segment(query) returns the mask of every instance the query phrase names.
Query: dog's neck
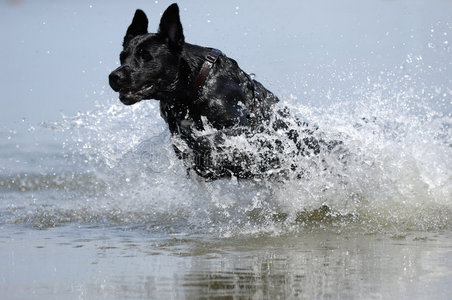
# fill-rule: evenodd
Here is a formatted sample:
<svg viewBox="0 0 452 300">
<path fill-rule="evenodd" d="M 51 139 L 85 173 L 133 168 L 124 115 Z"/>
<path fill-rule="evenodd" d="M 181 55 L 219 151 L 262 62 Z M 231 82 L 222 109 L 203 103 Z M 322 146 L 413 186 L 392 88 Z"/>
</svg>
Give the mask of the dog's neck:
<svg viewBox="0 0 452 300">
<path fill-rule="evenodd" d="M 219 57 L 222 53 L 219 49 L 211 48 L 209 54 L 206 55 L 205 59 L 201 68 L 197 76 L 192 85 L 192 92 L 195 98 L 199 91 L 199 90 L 204 84 L 211 70 L 214 66 Z"/>
<path fill-rule="evenodd" d="M 205 64 L 206 58 L 211 54 L 212 48 L 208 48 L 196 45 L 185 43 L 180 53 L 179 70 L 178 76 L 173 84 L 179 87 L 175 89 L 179 93 L 172 95 L 168 95 L 162 99 L 157 99 L 167 102 L 175 102 L 196 101 L 198 94 L 193 92 L 204 84 L 205 78 L 199 78 Z M 204 72 L 211 71 L 205 69 Z M 217 51 L 221 54 L 221 51 Z"/>
</svg>

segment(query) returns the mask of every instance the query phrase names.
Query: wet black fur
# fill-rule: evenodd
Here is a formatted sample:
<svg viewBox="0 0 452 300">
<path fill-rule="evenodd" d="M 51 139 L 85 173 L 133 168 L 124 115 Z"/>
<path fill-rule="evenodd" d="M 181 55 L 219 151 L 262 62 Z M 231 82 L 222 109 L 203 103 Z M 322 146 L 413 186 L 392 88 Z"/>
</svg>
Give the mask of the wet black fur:
<svg viewBox="0 0 452 300">
<path fill-rule="evenodd" d="M 132 105 L 144 99 L 155 99 L 160 101 L 161 115 L 168 124 L 171 134 L 185 142 L 195 155 L 190 155 L 176 145 L 173 147 L 180 158 L 191 158 L 190 167 L 203 177 L 212 179 L 225 176 L 252 177 L 252 173 L 243 163 L 243 158 L 239 158 L 239 165 L 227 159 L 220 163 L 212 163 L 210 154 L 216 143 L 221 144 L 221 134 L 208 141 L 204 137 L 200 137 L 194 133 L 204 130 L 205 120 L 222 134 L 232 134 L 243 133 L 243 129 L 254 131 L 265 130 L 272 113 L 272 106 L 280 100 L 258 82 L 253 80 L 240 68 L 235 60 L 221 54 L 209 74 L 206 81 L 199 90 L 193 92 L 193 84 L 211 48 L 194 45 L 185 42 L 177 4 L 171 4 L 163 14 L 157 33 L 147 33 L 148 19 L 143 11 L 137 10 L 124 38 L 123 49 L 120 55 L 121 66 L 112 72 L 109 77 L 110 86 L 117 92 L 122 103 Z M 287 133 L 299 144 L 299 149 L 306 146 L 318 153 L 318 145 L 316 141 L 297 141 L 298 136 L 296 132 Z M 282 121 L 274 126 L 287 127 Z M 283 117 L 284 112 L 278 112 Z"/>
</svg>

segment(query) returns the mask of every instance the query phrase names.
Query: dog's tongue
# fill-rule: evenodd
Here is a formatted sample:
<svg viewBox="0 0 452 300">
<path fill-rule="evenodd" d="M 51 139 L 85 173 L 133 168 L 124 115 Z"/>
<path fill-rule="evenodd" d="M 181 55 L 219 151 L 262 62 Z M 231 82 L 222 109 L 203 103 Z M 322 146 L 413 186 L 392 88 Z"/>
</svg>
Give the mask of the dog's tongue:
<svg viewBox="0 0 452 300">
<path fill-rule="evenodd" d="M 139 97 L 136 93 L 130 91 L 128 92 L 119 92 L 119 97 L 121 100 L 132 101 L 137 102 Z"/>
<path fill-rule="evenodd" d="M 126 105 L 130 105 L 138 102 L 141 100 L 135 93 L 128 91 L 130 92 L 119 92 L 119 98 L 122 103 Z"/>
</svg>

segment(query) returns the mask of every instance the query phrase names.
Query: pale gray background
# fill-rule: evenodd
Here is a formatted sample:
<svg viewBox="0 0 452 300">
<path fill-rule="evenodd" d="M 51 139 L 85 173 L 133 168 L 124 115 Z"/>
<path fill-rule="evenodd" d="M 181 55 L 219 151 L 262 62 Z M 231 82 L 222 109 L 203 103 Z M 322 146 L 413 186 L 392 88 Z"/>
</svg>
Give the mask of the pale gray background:
<svg viewBox="0 0 452 300">
<path fill-rule="evenodd" d="M 452 1 L 444 0 L 423 1 L 417 0 L 389 1 L 385 0 L 345 1 L 324 0 L 320 1 L 178 1 L 187 42 L 219 48 L 239 62 L 244 70 L 258 74 L 258 78 L 283 98 L 293 94 L 308 101 L 320 101 L 332 86 L 336 89 L 352 90 L 354 86 L 331 81 L 331 74 L 325 74 L 329 69 L 335 72 L 366 68 L 371 75 L 400 66 L 409 54 L 420 55 L 434 65 L 444 65 L 444 69 L 434 81 L 450 87 L 451 73 L 450 69 L 451 57 L 435 54 L 431 47 L 450 47 L 449 42 L 452 23 Z M 107 75 L 117 66 L 122 38 L 136 8 L 146 10 L 150 21 L 150 30 L 156 31 L 161 13 L 172 1 L 0 1 L 1 59 L 0 84 L 0 129 L 4 131 L 23 122 L 30 124 L 59 120 L 62 114 L 70 115 L 91 109 L 96 101 L 104 102 L 116 97 L 108 86 Z"/>
</svg>

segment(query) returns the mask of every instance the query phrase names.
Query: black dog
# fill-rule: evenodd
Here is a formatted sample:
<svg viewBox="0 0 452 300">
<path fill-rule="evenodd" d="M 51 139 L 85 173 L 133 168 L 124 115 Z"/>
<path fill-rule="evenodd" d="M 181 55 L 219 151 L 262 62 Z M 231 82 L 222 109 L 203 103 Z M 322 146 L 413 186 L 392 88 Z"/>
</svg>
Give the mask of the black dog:
<svg viewBox="0 0 452 300">
<path fill-rule="evenodd" d="M 278 167 L 278 159 L 265 154 L 266 158 L 256 167 L 252 167 L 255 156 L 234 151 L 228 153 L 228 148 L 223 144 L 225 136 L 236 136 L 241 134 L 250 138 L 257 132 L 263 132 L 269 128 L 270 120 L 272 129 L 287 129 L 287 135 L 297 146 L 297 154 L 316 153 L 320 151 L 319 140 L 309 137 L 299 138 L 299 132 L 290 129 L 283 119 L 289 115 L 286 110 L 273 111 L 272 106 L 280 100 L 260 83 L 241 70 L 235 60 L 228 57 L 218 50 L 185 43 L 177 4 L 171 4 L 163 14 L 157 33 L 147 33 L 148 20 L 143 10 L 137 10 L 124 38 L 122 51 L 120 55 L 121 66 L 112 72 L 109 77 L 110 86 L 117 92 L 122 103 L 132 105 L 144 99 L 155 99 L 160 101 L 161 115 L 167 123 L 174 140 L 173 146 L 178 157 L 188 161 L 188 167 L 203 177 L 213 179 L 230 175 L 242 178 L 254 177 L 258 174 Z M 264 140 L 258 140 L 260 144 L 270 151 L 280 151 L 281 143 L 270 144 Z M 205 135 L 206 126 L 217 131 L 215 134 Z"/>
</svg>

